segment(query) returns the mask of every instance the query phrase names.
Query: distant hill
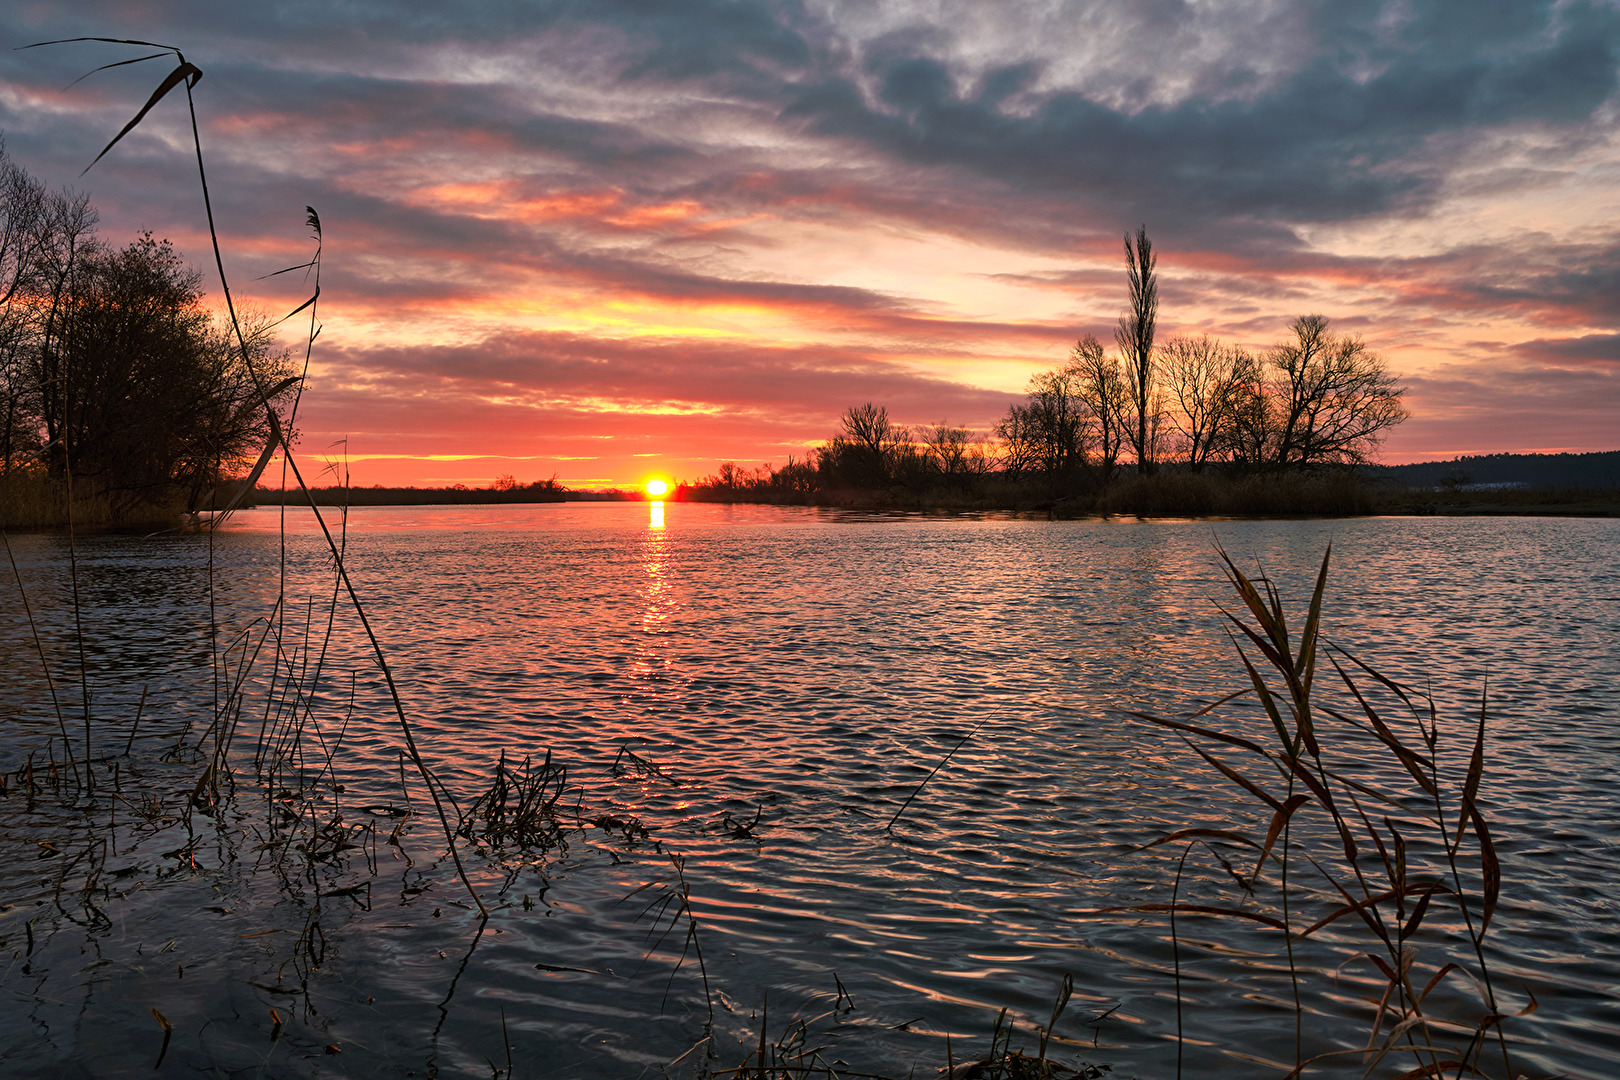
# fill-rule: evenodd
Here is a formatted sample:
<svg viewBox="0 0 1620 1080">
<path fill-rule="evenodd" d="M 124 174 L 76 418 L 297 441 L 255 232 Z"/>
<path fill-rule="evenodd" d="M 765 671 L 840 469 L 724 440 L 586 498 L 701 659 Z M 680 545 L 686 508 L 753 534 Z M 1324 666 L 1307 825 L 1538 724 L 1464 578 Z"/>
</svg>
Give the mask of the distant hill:
<svg viewBox="0 0 1620 1080">
<path fill-rule="evenodd" d="M 1577 454 L 1497 454 L 1459 457 L 1453 460 L 1378 467 L 1375 474 L 1412 487 L 1492 485 L 1518 485 L 1534 488 L 1571 488 L 1620 490 L 1620 450 Z"/>
</svg>

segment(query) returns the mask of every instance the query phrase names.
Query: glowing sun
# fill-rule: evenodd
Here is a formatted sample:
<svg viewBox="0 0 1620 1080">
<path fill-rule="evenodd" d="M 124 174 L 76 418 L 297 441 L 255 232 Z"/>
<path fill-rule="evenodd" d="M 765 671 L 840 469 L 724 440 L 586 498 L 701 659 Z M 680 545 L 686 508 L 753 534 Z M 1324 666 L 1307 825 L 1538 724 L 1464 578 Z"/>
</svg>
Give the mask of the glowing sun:
<svg viewBox="0 0 1620 1080">
<path fill-rule="evenodd" d="M 649 496 L 656 498 L 660 498 L 667 494 L 669 490 L 669 484 L 665 481 L 661 479 L 654 479 L 647 482 L 646 487 L 646 491 Z"/>
</svg>

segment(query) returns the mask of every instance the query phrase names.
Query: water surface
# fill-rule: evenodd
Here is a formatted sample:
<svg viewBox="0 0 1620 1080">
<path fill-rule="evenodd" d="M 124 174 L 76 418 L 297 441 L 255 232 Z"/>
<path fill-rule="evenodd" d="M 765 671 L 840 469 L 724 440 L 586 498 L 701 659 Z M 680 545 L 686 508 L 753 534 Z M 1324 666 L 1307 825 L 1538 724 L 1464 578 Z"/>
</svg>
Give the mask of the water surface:
<svg viewBox="0 0 1620 1080">
<path fill-rule="evenodd" d="M 93 917 L 56 902 L 76 875 L 38 845 L 73 833 L 74 813 L 0 799 L 5 1006 L 0 1055 L 8 1076 L 150 1074 L 162 1035 L 154 1007 L 175 1026 L 160 1075 L 473 1075 L 504 1066 L 502 1018 L 520 1075 L 654 1076 L 700 1040 L 709 1009 L 694 958 L 675 968 L 688 925 L 625 895 L 684 863 L 724 1068 L 740 1063 L 768 996 L 772 1037 L 793 1017 L 813 1018 L 828 1059 L 892 1075 L 930 1075 L 951 1043 L 983 1050 L 1002 1007 L 1023 1032 L 1046 1020 L 1065 972 L 1076 993 L 1056 1032 L 1059 1061 L 1111 1063 L 1117 1076 L 1174 1074 L 1176 1017 L 1171 935 L 1162 917 L 1095 916 L 1096 908 L 1167 900 L 1177 849 L 1137 849 L 1173 828 L 1263 825 L 1266 818 L 1170 734 L 1130 718 L 1132 710 L 1181 716 L 1241 685 L 1215 601 L 1228 602 L 1216 545 L 1249 570 L 1260 566 L 1301 609 L 1325 549 L 1333 548 L 1325 632 L 1387 674 L 1431 691 L 1461 756 L 1485 694 L 1490 757 L 1484 789 L 1506 879 L 1491 960 L 1507 1000 L 1541 1007 L 1514 1028 L 1518 1069 L 1604 1077 L 1620 1070 L 1620 939 L 1615 769 L 1620 757 L 1620 524 L 1608 520 L 1080 521 L 861 516 L 814 509 L 628 504 L 359 509 L 349 515 L 345 559 L 424 752 L 464 804 L 484 789 L 500 752 L 564 762 L 582 814 L 648 830 L 574 829 L 568 848 L 522 866 L 469 856 L 469 871 L 497 909 L 481 933 L 422 816 L 412 818 L 409 868 L 383 846 L 368 903 L 275 882 L 244 823 L 173 860 L 137 844 L 105 865 L 131 871 Z M 80 681 L 67 541 L 38 535 L 11 540 L 71 742 L 83 744 L 83 697 L 91 698 L 91 750 L 174 795 L 197 776 L 171 749 L 199 738 L 236 678 L 260 696 L 277 641 L 263 632 L 285 580 L 284 667 L 307 672 L 325 642 L 325 679 L 313 710 L 337 750 L 329 808 L 401 804 L 398 723 L 353 611 L 340 605 L 327 637 L 332 563 L 308 515 L 254 510 L 215 536 L 81 537 L 75 547 L 86 679 Z M 1183 920 L 1181 943 L 1188 1074 L 1293 1060 L 1291 989 L 1273 940 L 1223 923 Z M 62 754 L 58 719 L 10 569 L 0 605 L 1 769 Z M 1358 1045 L 1370 969 L 1351 965 L 1306 992 L 1325 1046 Z M 1351 935 L 1327 935 L 1310 963 L 1330 971 L 1349 955 Z M 313 902 L 326 944 L 317 964 L 298 977 Z M 950 760 L 887 829 L 900 805 L 959 742 Z M 1218 868 L 1188 878 L 1218 888 Z"/>
</svg>

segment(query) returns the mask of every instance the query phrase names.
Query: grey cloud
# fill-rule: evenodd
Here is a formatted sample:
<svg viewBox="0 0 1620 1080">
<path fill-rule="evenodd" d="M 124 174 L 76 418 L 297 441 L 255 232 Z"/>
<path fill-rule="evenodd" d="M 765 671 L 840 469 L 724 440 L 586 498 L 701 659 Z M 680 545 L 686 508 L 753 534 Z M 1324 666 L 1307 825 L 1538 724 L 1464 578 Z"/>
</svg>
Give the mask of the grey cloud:
<svg viewBox="0 0 1620 1080">
<path fill-rule="evenodd" d="M 975 95 L 963 95 L 949 63 L 896 34 L 867 51 L 865 72 L 836 72 L 804 86 L 783 117 L 821 135 L 860 140 L 903 159 L 985 173 L 1026 191 L 1069 190 L 1080 200 L 1102 201 L 1129 217 L 1143 215 L 1190 226 L 1213 217 L 1329 221 L 1426 205 L 1438 195 L 1445 165 L 1422 154 L 1424 139 L 1476 126 L 1522 121 L 1580 123 L 1615 92 L 1620 19 L 1612 8 L 1578 5 L 1554 11 L 1549 5 L 1494 4 L 1477 14 L 1445 4 L 1418 5 L 1423 17 L 1401 40 L 1378 46 L 1376 73 L 1365 77 L 1328 51 L 1254 101 L 1198 99 L 1126 113 L 1070 88 L 1051 92 L 1026 114 L 1000 109 L 1005 90 L 992 79 Z M 1318 29 L 1328 39 L 1351 28 L 1365 39 L 1372 12 L 1359 5 L 1334 5 L 1338 16 Z"/>
<path fill-rule="evenodd" d="M 1612 374 L 1620 375 L 1620 334 L 1591 334 L 1573 338 L 1536 339 L 1517 345 L 1514 351 L 1525 359 L 1549 366 L 1609 369 Z"/>
</svg>

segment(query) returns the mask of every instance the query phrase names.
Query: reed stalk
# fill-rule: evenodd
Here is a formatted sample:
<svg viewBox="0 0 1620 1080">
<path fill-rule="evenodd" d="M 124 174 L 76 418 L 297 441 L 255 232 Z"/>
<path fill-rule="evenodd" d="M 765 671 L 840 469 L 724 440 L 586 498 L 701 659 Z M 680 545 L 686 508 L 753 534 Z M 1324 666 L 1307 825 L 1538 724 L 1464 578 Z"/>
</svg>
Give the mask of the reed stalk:
<svg viewBox="0 0 1620 1080">
<path fill-rule="evenodd" d="M 1500 897 L 1501 871 L 1480 797 L 1484 769 L 1487 713 L 1483 703 L 1468 740 L 1467 764 L 1460 776 L 1441 767 L 1446 747 L 1432 698 L 1388 678 L 1337 645 L 1327 657 L 1341 700 L 1325 702 L 1317 678 L 1324 647 L 1320 625 L 1332 551 L 1324 555 L 1303 625 L 1295 636 L 1273 581 L 1244 574 L 1224 551 L 1219 554 L 1239 607 L 1220 609 L 1248 686 L 1179 721 L 1135 712 L 1131 714 L 1174 735 L 1262 815 L 1251 828 L 1185 828 L 1147 844 L 1185 843 L 1180 866 L 1196 848 L 1210 853 L 1242 889 L 1235 902 L 1212 904 L 1182 898 L 1180 868 L 1170 903 L 1108 908 L 1113 912 L 1169 912 L 1177 952 L 1178 1076 L 1182 1068 L 1179 916 L 1240 920 L 1279 934 L 1294 995 L 1295 1061 L 1285 1080 L 1341 1058 L 1358 1058 L 1365 1076 L 1387 1067 L 1406 1077 L 1515 1075 L 1503 1021 L 1534 1009 L 1534 1001 L 1508 1015 L 1491 978 L 1485 939 Z M 1381 997 L 1371 1005 L 1370 1027 L 1361 1049 L 1305 1053 L 1306 1017 L 1300 988 L 1321 972 L 1307 967 L 1302 949 L 1330 928 L 1351 942 L 1352 958 L 1369 962 L 1385 980 Z M 1437 1014 L 1427 999 L 1438 984 L 1455 975 L 1478 987 L 1484 1017 Z M 1215 726 L 1204 717 L 1242 698 L 1255 703 L 1267 738 Z M 1385 714 L 1372 689 L 1381 691 L 1417 733 L 1416 747 Z M 1235 853 L 1247 849 L 1255 864 L 1246 875 L 1231 869 Z M 1425 954 L 1441 953 L 1420 985 L 1419 946 Z M 1429 916 L 1445 907 L 1456 913 L 1452 928 Z M 1458 936 L 1466 940 L 1467 959 L 1448 955 Z M 1486 1061 L 1485 1041 L 1494 1033 L 1498 1054 Z M 1455 1030 L 1469 1032 L 1466 1043 L 1448 1041 Z"/>
</svg>

